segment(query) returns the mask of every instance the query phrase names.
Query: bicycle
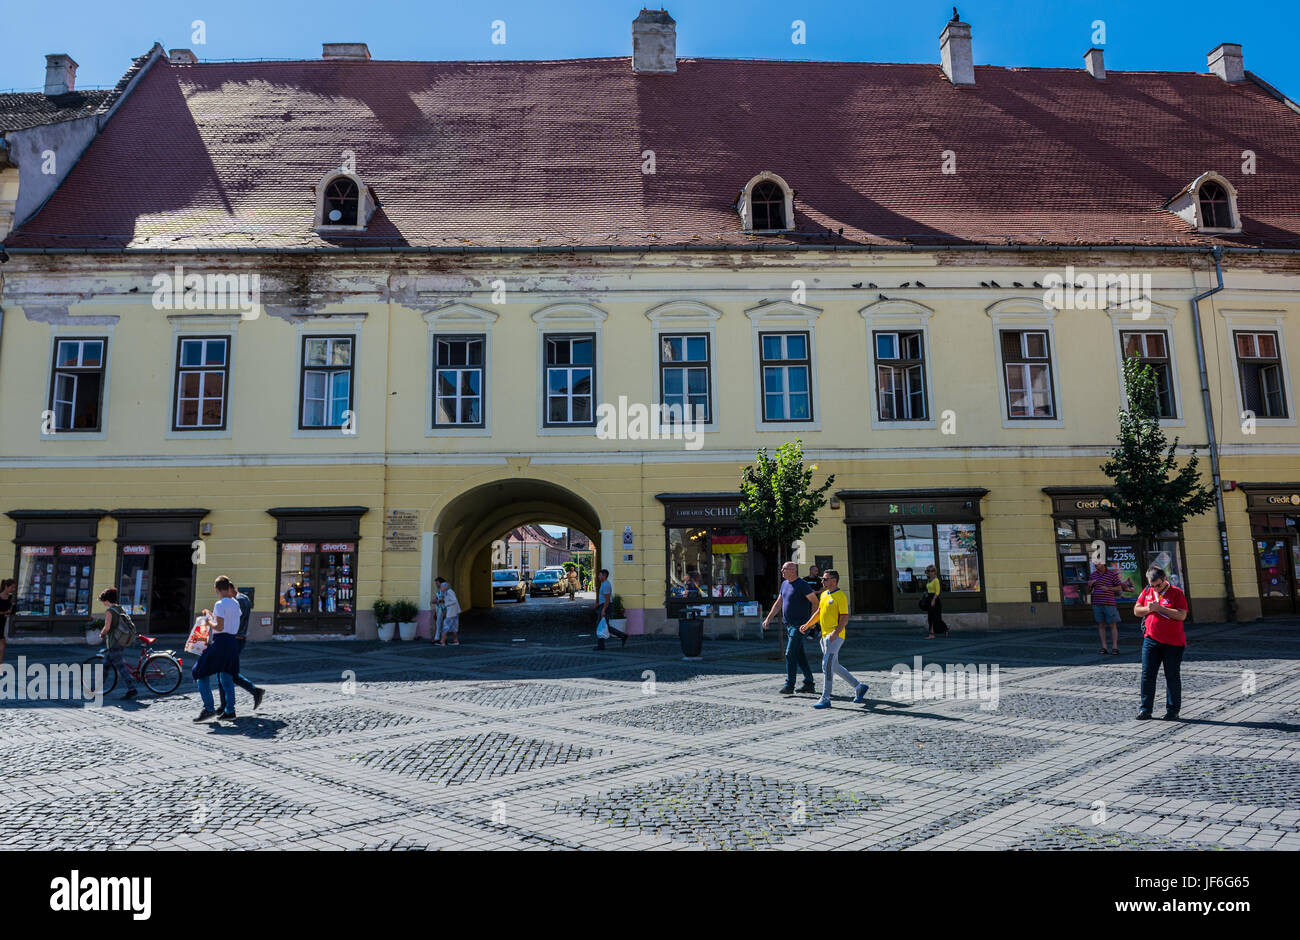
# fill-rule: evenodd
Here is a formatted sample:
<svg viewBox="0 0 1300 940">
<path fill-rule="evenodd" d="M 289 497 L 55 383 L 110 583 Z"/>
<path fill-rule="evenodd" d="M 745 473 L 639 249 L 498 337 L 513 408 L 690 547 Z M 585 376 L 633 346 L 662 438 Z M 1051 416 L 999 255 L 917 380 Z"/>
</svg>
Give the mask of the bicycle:
<svg viewBox="0 0 1300 940">
<path fill-rule="evenodd" d="M 176 690 L 182 679 L 182 661 L 170 650 L 159 651 L 152 648 L 156 642 L 156 638 L 140 635 L 140 656 L 138 662 L 133 666 L 124 659 L 124 663 L 134 679 L 141 682 L 157 695 L 166 695 Z M 108 660 L 106 647 L 101 647 L 95 654 L 85 660 L 83 665 L 93 666 L 100 665 L 103 669 L 103 690 L 95 690 L 97 695 L 106 695 L 112 692 L 118 680 L 118 672 Z"/>
</svg>

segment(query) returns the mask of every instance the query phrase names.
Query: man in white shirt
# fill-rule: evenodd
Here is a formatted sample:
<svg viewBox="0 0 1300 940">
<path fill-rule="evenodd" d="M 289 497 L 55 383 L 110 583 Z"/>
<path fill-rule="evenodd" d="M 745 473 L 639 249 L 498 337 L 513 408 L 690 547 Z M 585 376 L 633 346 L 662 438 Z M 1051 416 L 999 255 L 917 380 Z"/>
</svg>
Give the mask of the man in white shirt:
<svg viewBox="0 0 1300 940">
<path fill-rule="evenodd" d="M 237 637 L 242 613 L 233 583 L 227 576 L 220 576 L 213 585 L 220 596 L 209 618 L 210 636 L 208 645 L 193 668 L 192 674 L 197 683 L 203 706 L 202 712 L 193 721 L 201 722 L 217 715 L 211 688 L 211 677 L 216 674 L 223 699 L 222 719 L 235 719 L 234 677 L 239 673 L 239 648 Z"/>
<path fill-rule="evenodd" d="M 435 579 L 439 591 L 443 594 L 445 609 L 445 614 L 440 645 L 447 646 L 447 638 L 449 634 L 454 635 L 454 641 L 450 645 L 459 647 L 458 621 L 461 610 L 455 592 L 444 578 L 439 577 Z"/>
</svg>

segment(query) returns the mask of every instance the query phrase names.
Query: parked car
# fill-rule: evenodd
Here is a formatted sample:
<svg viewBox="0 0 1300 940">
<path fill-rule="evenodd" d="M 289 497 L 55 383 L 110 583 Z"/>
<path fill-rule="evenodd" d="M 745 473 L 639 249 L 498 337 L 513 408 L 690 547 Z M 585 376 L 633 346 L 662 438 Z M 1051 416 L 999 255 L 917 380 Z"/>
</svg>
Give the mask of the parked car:
<svg viewBox="0 0 1300 940">
<path fill-rule="evenodd" d="M 567 583 L 562 572 L 552 568 L 540 570 L 535 574 L 531 583 L 530 593 L 532 596 L 547 595 L 554 595 L 566 593 L 567 589 Z"/>
<path fill-rule="evenodd" d="M 493 571 L 493 599 L 514 598 L 518 602 L 524 602 L 528 595 L 527 583 L 521 576 L 519 571 L 507 569 Z"/>
</svg>

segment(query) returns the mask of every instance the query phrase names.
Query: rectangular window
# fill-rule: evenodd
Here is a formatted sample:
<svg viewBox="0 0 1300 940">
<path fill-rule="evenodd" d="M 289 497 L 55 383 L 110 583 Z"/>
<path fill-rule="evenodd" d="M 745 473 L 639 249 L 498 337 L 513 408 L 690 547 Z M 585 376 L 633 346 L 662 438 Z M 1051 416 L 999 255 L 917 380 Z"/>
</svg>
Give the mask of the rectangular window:
<svg viewBox="0 0 1300 940">
<path fill-rule="evenodd" d="M 1235 332 L 1234 337 L 1244 408 L 1259 417 L 1272 418 L 1287 418 L 1285 383 L 1277 332 Z"/>
<path fill-rule="evenodd" d="M 805 332 L 795 333 L 763 333 L 759 335 L 762 384 L 762 413 L 764 422 L 809 421 L 813 419 L 810 379 L 811 368 L 810 353 L 810 335 Z"/>
<path fill-rule="evenodd" d="M 338 429 L 348 423 L 348 414 L 352 409 L 354 357 L 354 337 L 304 337 L 301 382 L 300 429 Z"/>
<path fill-rule="evenodd" d="M 86 431 L 93 432 L 101 430 L 105 368 L 106 338 L 93 339 L 61 339 L 56 342 L 55 362 L 51 382 L 49 405 L 54 417 L 53 428 L 57 431 Z"/>
<path fill-rule="evenodd" d="M 881 421 L 924 421 L 928 416 L 925 386 L 923 337 L 920 331 L 904 332 L 878 332 L 874 334 L 875 353 L 876 357 L 878 414 Z"/>
<path fill-rule="evenodd" d="M 1159 406 L 1159 417 L 1166 419 L 1176 418 L 1172 386 L 1172 367 L 1170 358 L 1167 334 L 1162 331 L 1157 332 L 1120 332 L 1124 360 L 1137 359 L 1152 367 L 1156 375 Z"/>
<path fill-rule="evenodd" d="M 282 615 L 299 615 L 351 617 L 355 613 L 356 593 L 356 542 L 327 543 L 280 543 L 278 612 Z"/>
<path fill-rule="evenodd" d="M 1004 330 L 1000 332 L 1005 375 L 1005 389 L 1008 417 L 1012 419 L 1051 419 L 1055 417 L 1054 399 L 1048 334 L 1044 331 L 1014 331 Z"/>
<path fill-rule="evenodd" d="M 661 403 L 664 409 L 663 423 L 679 423 L 685 420 L 696 422 L 707 422 L 711 420 L 710 353 L 709 336 L 702 334 L 685 335 L 661 335 L 659 339 L 660 349 L 660 375 Z"/>
<path fill-rule="evenodd" d="M 714 602 L 725 604 L 748 600 L 753 597 L 752 577 L 749 539 L 739 528 L 727 527 L 704 528 L 668 528 L 668 595 L 670 600 L 690 605 Z"/>
<path fill-rule="evenodd" d="M 436 339 L 434 371 L 434 427 L 484 428 L 485 340 L 484 336 L 456 336 Z"/>
<path fill-rule="evenodd" d="M 546 408 L 544 426 L 551 427 L 594 425 L 595 365 L 595 349 L 596 339 L 594 334 L 567 334 L 545 336 L 545 394 Z"/>
<path fill-rule="evenodd" d="M 225 423 L 229 370 L 229 338 L 185 337 L 178 340 L 176 376 L 175 412 L 172 430 L 224 430 Z"/>
<path fill-rule="evenodd" d="M 980 566 L 980 545 L 978 523 L 967 522 L 893 526 L 894 563 L 898 578 L 897 592 L 907 594 L 923 593 L 926 588 L 926 567 L 936 566 L 942 594 L 979 594 L 982 589 Z"/>
<path fill-rule="evenodd" d="M 22 545 L 20 549 L 17 583 L 14 599 L 15 616 L 58 617 L 89 617 L 92 590 L 91 577 L 94 564 L 94 545 Z"/>
</svg>

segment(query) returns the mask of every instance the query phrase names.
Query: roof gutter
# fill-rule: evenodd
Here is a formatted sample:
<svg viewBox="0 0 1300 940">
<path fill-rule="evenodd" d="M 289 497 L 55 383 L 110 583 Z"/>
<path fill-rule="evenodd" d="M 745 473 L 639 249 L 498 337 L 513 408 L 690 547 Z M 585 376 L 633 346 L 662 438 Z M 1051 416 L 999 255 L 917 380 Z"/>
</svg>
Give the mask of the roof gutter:
<svg viewBox="0 0 1300 940">
<path fill-rule="evenodd" d="M 1210 250 L 1215 264 L 1216 286 L 1191 298 L 1191 305 L 1201 390 L 1202 406 L 1208 434 L 1210 461 L 1221 552 L 1228 620 L 1233 622 L 1237 621 L 1237 604 L 1234 590 L 1220 470 L 1217 435 L 1215 430 L 1199 304 L 1203 300 L 1223 290 L 1224 286 L 1221 263 L 1222 248 L 1216 247 Z"/>
</svg>

